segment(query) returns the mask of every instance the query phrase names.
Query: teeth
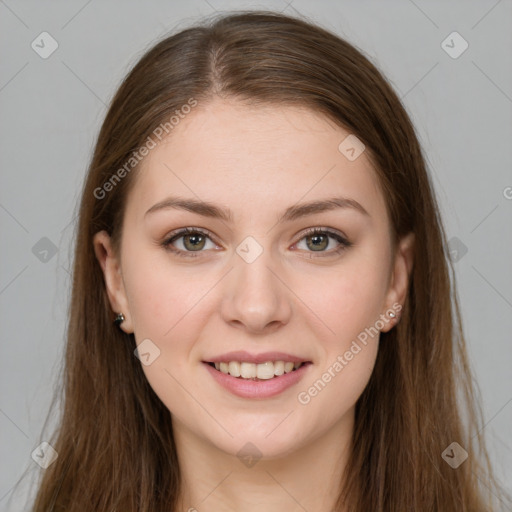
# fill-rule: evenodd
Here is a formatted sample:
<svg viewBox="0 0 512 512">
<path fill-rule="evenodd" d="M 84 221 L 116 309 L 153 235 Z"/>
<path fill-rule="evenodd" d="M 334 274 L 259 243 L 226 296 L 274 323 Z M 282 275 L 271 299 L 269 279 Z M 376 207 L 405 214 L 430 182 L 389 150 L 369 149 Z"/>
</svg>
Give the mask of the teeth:
<svg viewBox="0 0 512 512">
<path fill-rule="evenodd" d="M 228 365 L 228 370 L 229 374 L 235 377 L 239 377 L 241 374 L 241 365 L 239 362 L 235 361 L 231 361 Z"/>
<path fill-rule="evenodd" d="M 267 362 L 260 364 L 256 365 L 257 378 L 261 379 L 269 379 L 274 377 L 274 366 L 273 362 Z"/>
<path fill-rule="evenodd" d="M 293 363 L 294 362 L 274 361 L 276 362 L 268 361 L 263 363 L 257 364 L 245 362 L 232 361 L 226 362 L 215 363 L 215 368 L 224 373 L 236 377 L 240 377 L 246 379 L 252 379 L 257 378 L 261 380 L 267 380 L 285 373 L 289 373 L 295 369 L 299 368 L 303 363 L 299 362 Z"/>
<path fill-rule="evenodd" d="M 244 362 L 241 362 L 240 367 L 240 376 L 247 379 L 257 377 L 257 373 L 256 364 Z"/>
<path fill-rule="evenodd" d="M 283 375 L 284 373 L 284 362 L 282 361 L 276 361 L 274 364 L 274 374 L 277 376 Z"/>
</svg>

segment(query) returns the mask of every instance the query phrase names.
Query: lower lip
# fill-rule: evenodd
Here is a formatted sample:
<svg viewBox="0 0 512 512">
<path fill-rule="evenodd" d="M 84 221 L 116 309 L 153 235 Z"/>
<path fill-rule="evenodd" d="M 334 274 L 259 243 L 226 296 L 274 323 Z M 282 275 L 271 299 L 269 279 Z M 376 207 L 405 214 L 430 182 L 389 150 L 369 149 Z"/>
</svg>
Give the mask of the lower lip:
<svg viewBox="0 0 512 512">
<path fill-rule="evenodd" d="M 224 373 L 211 366 L 207 363 L 203 363 L 214 379 L 223 387 L 235 395 L 244 398 L 263 399 L 272 397 L 278 395 L 295 384 L 298 383 L 308 370 L 312 363 L 306 363 L 296 370 L 267 380 L 261 380 L 257 381 L 239 378 Z"/>
</svg>

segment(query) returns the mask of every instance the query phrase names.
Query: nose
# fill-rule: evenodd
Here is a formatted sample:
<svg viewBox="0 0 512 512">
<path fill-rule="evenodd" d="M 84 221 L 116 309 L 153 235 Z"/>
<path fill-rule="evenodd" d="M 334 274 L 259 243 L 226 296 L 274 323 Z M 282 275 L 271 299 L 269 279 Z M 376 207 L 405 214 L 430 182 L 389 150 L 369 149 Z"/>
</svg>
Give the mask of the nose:
<svg viewBox="0 0 512 512">
<path fill-rule="evenodd" d="M 278 266 L 272 260 L 271 251 L 266 249 L 253 261 L 244 259 L 237 254 L 233 255 L 234 269 L 226 276 L 221 307 L 221 315 L 224 321 L 235 327 L 253 334 L 270 334 L 289 322 L 292 311 L 291 301 L 293 294 L 287 287 Z"/>
</svg>

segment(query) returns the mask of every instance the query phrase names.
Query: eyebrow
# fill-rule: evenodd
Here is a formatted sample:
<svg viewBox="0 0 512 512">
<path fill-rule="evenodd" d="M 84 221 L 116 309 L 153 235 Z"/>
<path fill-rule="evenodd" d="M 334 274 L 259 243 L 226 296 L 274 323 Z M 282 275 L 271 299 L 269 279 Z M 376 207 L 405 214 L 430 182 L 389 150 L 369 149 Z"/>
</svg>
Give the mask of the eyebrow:
<svg viewBox="0 0 512 512">
<path fill-rule="evenodd" d="M 299 218 L 331 210 L 348 208 L 357 211 L 366 216 L 370 216 L 366 209 L 358 202 L 353 199 L 341 197 L 334 197 L 322 200 L 317 200 L 306 203 L 297 204 L 289 207 L 284 212 L 278 219 L 278 223 L 289 222 Z M 147 210 L 145 216 L 151 213 L 162 210 L 171 209 L 185 210 L 202 216 L 220 219 L 228 222 L 232 222 L 234 217 L 232 211 L 228 208 L 223 208 L 212 203 L 191 198 L 169 197 L 164 200 L 157 203 Z"/>
</svg>

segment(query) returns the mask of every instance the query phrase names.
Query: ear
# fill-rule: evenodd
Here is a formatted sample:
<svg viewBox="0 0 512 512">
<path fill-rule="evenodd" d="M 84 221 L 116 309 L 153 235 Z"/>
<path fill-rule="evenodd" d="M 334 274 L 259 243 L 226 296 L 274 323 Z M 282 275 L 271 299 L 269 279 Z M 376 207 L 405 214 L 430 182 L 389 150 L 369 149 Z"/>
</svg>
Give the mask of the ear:
<svg viewBox="0 0 512 512">
<path fill-rule="evenodd" d="M 385 302 L 386 310 L 385 316 L 390 319 L 381 331 L 386 332 L 390 330 L 399 321 L 400 313 L 406 298 L 411 274 L 413 266 L 414 244 L 414 233 L 410 232 L 399 240 L 393 264 L 393 269 Z M 388 317 L 391 310 L 396 316 L 393 318 Z"/>
<path fill-rule="evenodd" d="M 96 257 L 102 269 L 107 293 L 110 304 L 115 313 L 122 313 L 126 319 L 120 324 L 120 328 L 127 333 L 133 333 L 133 324 L 129 309 L 128 302 L 125 291 L 121 270 L 120 262 L 118 257 L 113 250 L 111 239 L 106 230 L 96 233 L 93 239 L 93 243 Z"/>
</svg>

